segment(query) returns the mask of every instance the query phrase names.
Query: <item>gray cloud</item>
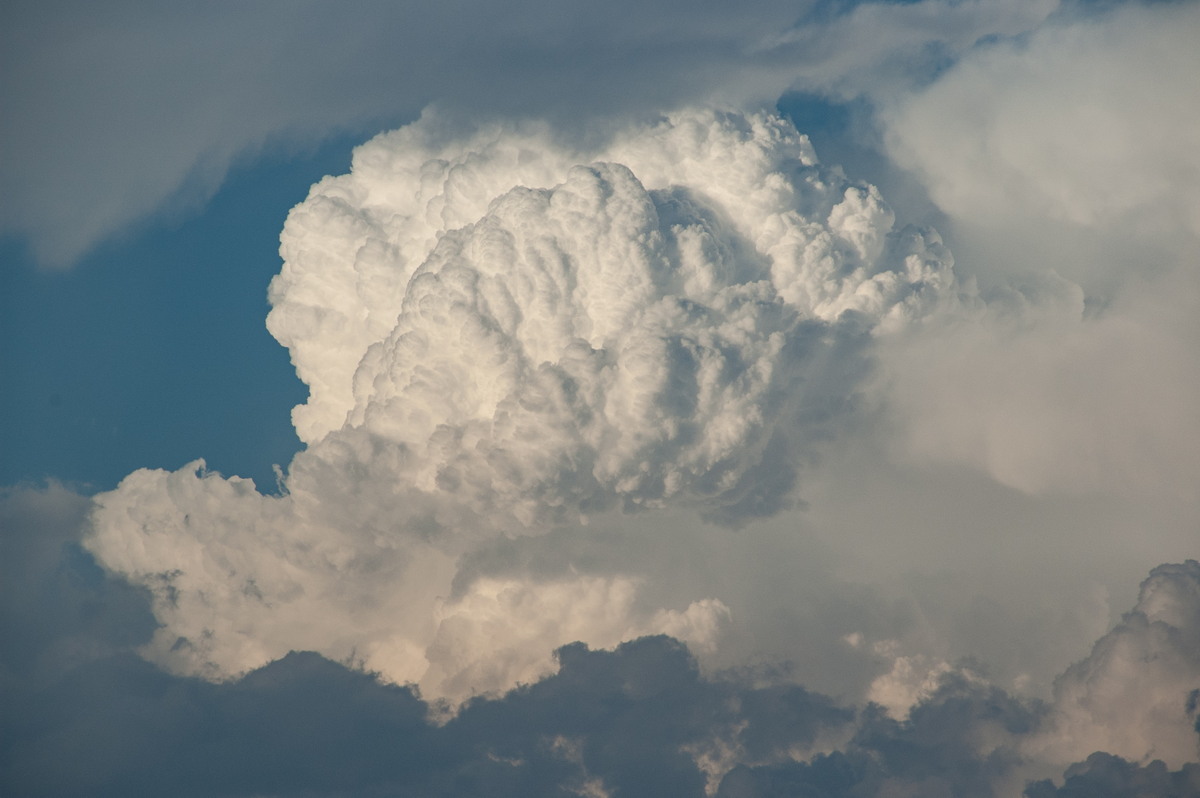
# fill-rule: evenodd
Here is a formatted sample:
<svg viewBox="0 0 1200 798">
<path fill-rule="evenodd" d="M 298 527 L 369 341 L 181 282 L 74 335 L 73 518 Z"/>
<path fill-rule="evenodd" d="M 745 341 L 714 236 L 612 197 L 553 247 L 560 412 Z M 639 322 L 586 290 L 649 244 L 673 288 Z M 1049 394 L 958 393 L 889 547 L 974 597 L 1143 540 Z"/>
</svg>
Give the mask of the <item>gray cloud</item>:
<svg viewBox="0 0 1200 798">
<path fill-rule="evenodd" d="M 1159 761 L 1130 762 L 1108 752 L 1064 765 L 1041 761 L 1060 778 L 1028 782 L 1032 744 L 1057 729 L 1057 706 L 1012 696 L 964 666 L 951 667 L 900 722 L 878 706 L 848 706 L 758 670 L 705 675 L 683 644 L 663 636 L 641 638 L 604 651 L 573 643 L 557 651 L 555 673 L 500 697 L 475 697 L 444 723 L 430 722 L 430 707 L 413 691 L 311 653 L 291 653 L 236 680 L 218 683 L 167 674 L 128 651 L 144 638 L 148 596 L 113 579 L 100 579 L 83 591 L 62 591 L 57 609 L 25 608 L 26 623 L 40 625 L 44 639 L 80 640 L 81 630 L 103 646 L 75 647 L 69 657 L 54 643 L 13 642 L 53 654 L 36 667 L 21 663 L 5 645 L 4 713 L 0 720 L 0 786 L 20 795 L 371 795 L 556 794 L 776 796 L 785 795 L 880 796 L 906 792 L 954 796 L 1014 795 L 1027 787 L 1028 796 L 1124 795 L 1134 788 L 1152 796 L 1188 796 L 1198 777 L 1195 763 L 1173 768 Z M 86 554 L 69 545 L 80 533 L 82 497 L 55 487 L 9 492 L 0 503 L 6 584 L 65 586 L 78 576 L 96 573 Z M 1067 683 L 1108 658 L 1117 641 L 1136 633 L 1138 618 L 1176 630 L 1172 635 L 1190 640 L 1196 633 L 1195 561 L 1157 568 L 1143 584 L 1140 604 L 1088 659 L 1062 676 Z M 1196 692 L 1178 701 L 1180 714 L 1194 720 Z M 1150 678 L 1137 684 L 1155 693 L 1163 682 Z M 122 635 L 112 633 L 113 614 L 121 619 Z M 57 541 L 49 547 L 21 543 L 36 539 Z M 5 642 L 16 626 L 5 617 Z M 1095 694 L 1092 704 L 1113 698 Z"/>
<path fill-rule="evenodd" d="M 54 482 L 44 489 L 21 487 L 0 489 L 0 662 L 0 669 L 6 682 L 29 680 L 33 684 L 58 677 L 65 669 L 146 641 L 156 625 L 148 606 L 145 593 L 104 572 L 80 545 L 79 536 L 90 507 L 90 500 Z"/>
<path fill-rule="evenodd" d="M 1200 124 L 1189 75 L 1199 70 L 1192 42 L 1200 29 L 1197 5 L 1129 3 L 1097 11 L 1068 7 L 1031 35 L 981 45 L 921 88 L 879 104 L 877 120 L 888 156 L 915 175 L 947 218 L 938 226 L 953 244 L 961 277 L 979 281 L 981 305 L 929 329 L 930 337 L 882 357 L 894 389 L 889 397 L 905 428 L 897 448 L 913 462 L 949 462 L 980 469 L 1002 483 L 1033 494 L 1122 492 L 1195 507 L 1200 461 L 1192 442 L 1200 433 L 1199 374 L 1193 352 L 1200 335 L 1200 293 L 1194 270 L 1200 215 L 1195 140 Z"/>
<path fill-rule="evenodd" d="M 1149 236 L 1200 236 L 1200 197 L 1194 177 L 1198 159 L 1190 144 L 1200 127 L 1188 77 L 1200 68 L 1200 58 L 1189 45 L 1200 28 L 1200 12 L 1193 3 L 1142 4 L 1130 2 L 1090 16 L 1072 8 L 1027 37 L 1001 40 L 976 49 L 923 89 L 898 97 L 881 112 L 888 151 L 899 164 L 917 172 L 943 210 L 976 226 L 1003 226 L 1041 219 L 1098 230 L 1112 227 Z"/>
<path fill-rule="evenodd" d="M 1115 798 L 1134 794 L 1140 798 L 1185 798 L 1200 792 L 1200 766 L 1192 762 L 1172 772 L 1162 761 L 1155 761 L 1147 765 L 1139 765 L 1105 753 L 1093 753 L 1086 761 L 1072 765 L 1065 773 L 1064 785 L 1056 786 L 1051 781 L 1041 781 L 1031 785 L 1024 794 L 1029 798 Z"/>
<path fill-rule="evenodd" d="M 1024 31 L 1041 19 L 1049 9 L 1017 9 L 1006 3 L 924 3 L 913 9 L 880 5 L 831 21 L 808 17 L 812 4 L 757 0 L 732 9 L 725 4 L 672 2 L 587 4 L 514 0 L 487 4 L 449 2 L 425 7 L 379 2 L 357 2 L 353 13 L 329 3 L 262 3 L 170 10 L 152 3 L 7 3 L 0 31 L 0 102 L 7 110 L 0 132 L 0 178 L 8 188 L 0 204 L 0 230 L 27 236 L 43 264 L 66 267 L 93 245 L 162 208 L 185 209 L 211 196 L 232 164 L 267 148 L 306 146 L 339 131 L 365 132 L 412 119 L 431 101 L 480 114 L 549 117 L 590 135 L 608 128 L 613 118 L 653 114 L 696 102 L 769 103 L 796 81 L 826 85 L 836 76 L 897 77 L 921 43 L 940 43 L 945 53 L 960 52 L 983 35 Z M 931 18 L 954 19 L 946 26 L 925 27 Z M 798 28 L 802 43 L 778 36 Z"/>
</svg>

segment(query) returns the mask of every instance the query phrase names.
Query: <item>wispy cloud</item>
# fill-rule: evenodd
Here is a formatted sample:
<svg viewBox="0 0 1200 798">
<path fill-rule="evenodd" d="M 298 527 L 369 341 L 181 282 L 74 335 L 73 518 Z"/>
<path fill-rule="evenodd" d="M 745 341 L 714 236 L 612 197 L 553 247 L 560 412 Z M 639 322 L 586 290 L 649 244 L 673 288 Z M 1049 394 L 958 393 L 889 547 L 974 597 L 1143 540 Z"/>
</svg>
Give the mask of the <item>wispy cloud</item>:
<svg viewBox="0 0 1200 798">
<path fill-rule="evenodd" d="M 236 159 L 273 147 L 303 147 L 341 131 L 365 132 L 414 118 L 432 101 L 479 114 L 551 117 L 584 131 L 602 127 L 615 117 L 652 114 L 697 102 L 770 103 L 791 85 L 839 86 L 855 75 L 853 91 L 905 73 L 913 52 L 933 46 L 955 54 L 985 35 L 1018 33 L 1041 20 L 1048 8 L 1000 2 L 864 6 L 845 18 L 801 23 L 813 5 L 760 0 L 731 9 L 719 3 L 607 3 L 603 9 L 538 0 L 486 4 L 451 2 L 421 8 L 377 2 L 357 3 L 353 14 L 319 1 L 167 9 L 155 4 L 19 3 L 6 5 L 0 76 L 0 103 L 7 109 L 2 131 L 0 230 L 27 236 L 42 263 L 67 267 L 93 245 L 166 208 L 189 209 L 209 198 Z"/>
</svg>

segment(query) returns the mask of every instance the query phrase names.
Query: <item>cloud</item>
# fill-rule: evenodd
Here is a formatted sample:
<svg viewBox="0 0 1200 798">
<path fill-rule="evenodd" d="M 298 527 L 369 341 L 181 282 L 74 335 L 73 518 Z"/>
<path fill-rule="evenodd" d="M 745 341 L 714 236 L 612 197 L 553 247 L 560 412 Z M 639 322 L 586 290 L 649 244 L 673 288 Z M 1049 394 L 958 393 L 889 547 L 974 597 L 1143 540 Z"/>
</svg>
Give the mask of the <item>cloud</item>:
<svg viewBox="0 0 1200 798">
<path fill-rule="evenodd" d="M 1010 694 L 958 664 L 943 669 L 900 721 L 877 705 L 849 705 L 800 687 L 780 672 L 759 668 L 705 674 L 683 643 L 664 636 L 645 637 L 598 651 L 578 643 L 559 648 L 551 672 L 502 696 L 471 698 L 450 718 L 413 691 L 310 652 L 291 652 L 241 677 L 219 682 L 166 673 L 130 652 L 143 638 L 130 620 L 147 617 L 151 597 L 114 579 L 97 580 L 84 591 L 62 591 L 58 599 L 95 620 L 122 606 L 122 637 L 106 621 L 87 628 L 104 646 L 75 647 L 68 658 L 59 644 L 42 645 L 39 667 L 24 667 L 5 646 L 4 713 L 0 718 L 0 783 L 6 791 L 30 796 L 159 794 L 188 795 L 367 795 L 556 794 L 774 796 L 821 791 L 829 795 L 900 794 L 1032 796 L 1125 794 L 1134 787 L 1151 796 L 1184 796 L 1196 786 L 1196 765 L 1130 760 L 1110 751 L 1063 763 L 1044 743 L 1048 735 L 1084 751 L 1091 740 L 1128 751 L 1129 729 L 1198 741 L 1194 731 L 1154 716 L 1171 683 L 1162 672 L 1200 661 L 1185 647 L 1196 636 L 1196 562 L 1161 565 L 1145 580 L 1137 606 L 1082 662 L 1063 673 L 1055 703 L 1047 704 Z M 97 573 L 87 554 L 69 545 L 81 533 L 83 497 L 53 485 L 47 489 L 11 491 L 0 501 L 6 586 L 19 574 L 25 585 L 69 585 L 72 579 Z M 1096 715 L 1109 737 L 1064 735 L 1061 716 L 1080 707 L 1078 688 L 1089 690 L 1090 708 L 1141 720 L 1129 728 Z M 76 614 L 24 613 L 49 638 L 80 640 Z M 1157 671 L 1113 655 L 1141 647 Z M 21 545 L 56 529 L 64 546 Z M 1196 703 L 1194 688 L 1176 706 L 1190 724 Z M 14 627 L 5 619 L 6 645 Z"/>
<path fill-rule="evenodd" d="M 458 139 L 435 117 L 378 138 L 358 149 L 352 174 L 323 181 L 290 216 L 282 237 L 284 268 L 272 285 L 268 328 L 290 350 L 299 375 L 311 387 L 310 401 L 293 413 L 299 435 L 310 443 L 347 422 L 371 425 L 371 402 L 397 401 L 384 391 L 409 390 L 409 401 L 424 409 L 416 385 L 389 387 L 380 372 L 422 338 L 417 305 L 463 269 L 479 284 L 461 301 L 495 315 L 500 334 L 521 344 L 535 368 L 568 339 L 610 347 L 655 295 L 677 296 L 723 312 L 728 324 L 745 326 L 738 316 L 753 313 L 767 323 L 753 303 L 778 297 L 804 317 L 834 322 L 845 309 L 901 320 L 950 287 L 949 257 L 936 235 L 909 231 L 886 247 L 894 217 L 873 188 L 852 185 L 818 164 L 807 140 L 776 119 L 687 112 L 653 128 L 636 127 L 599 152 L 568 149 L 541 125 L 528 130 L 498 126 Z M 642 323 L 720 327 L 718 318 L 670 321 L 665 305 Z M 511 363 L 480 366 L 478 381 L 511 381 Z M 746 379 L 753 380 L 752 363 L 767 354 L 744 348 Z M 760 297 L 743 293 L 768 278 L 771 292 Z M 590 173 L 573 165 L 608 161 L 627 167 L 598 167 Z M 731 398 L 719 407 L 732 416 L 745 416 Z M 448 409 L 421 410 L 434 425 Z M 501 274 L 512 296 L 494 296 Z M 764 327 L 756 333 L 766 347 L 773 331 Z M 757 389 L 752 381 L 743 388 L 752 401 Z M 519 312 L 521 324 L 502 316 Z M 421 351 L 436 363 L 439 352 Z M 475 398 L 487 410 L 487 395 Z M 644 353 L 656 361 L 669 355 Z"/>
<path fill-rule="evenodd" d="M 1083 759 L 1093 751 L 1104 751 L 1142 765 L 1158 759 L 1175 769 L 1200 759 L 1200 743 L 1194 729 L 1195 703 L 1188 700 L 1200 686 L 1200 562 L 1189 560 L 1184 563 L 1157 566 L 1142 584 L 1137 604 L 1114 629 L 1097 641 L 1089 657 L 1069 667 L 1055 683 L 1055 697 L 1049 728 L 1027 743 L 1038 759 L 1065 763 Z"/>
<path fill-rule="evenodd" d="M 756 764 L 742 764 L 726 773 L 716 794 L 725 798 L 764 798 L 796 794 L 839 795 L 918 795 L 983 796 L 1004 795 L 1002 784 L 1019 761 L 1012 744 L 1038 725 L 1039 706 L 1009 696 L 1002 690 L 947 672 L 937 690 L 923 700 L 903 723 L 891 718 L 877 706 L 870 706 L 859 715 L 853 737 L 837 750 L 806 758 Z"/>
<path fill-rule="evenodd" d="M 1200 27 L 1200 10 L 1193 4 L 1134 4 L 1099 14 L 1064 13 L 1027 37 L 1000 41 L 972 52 L 921 92 L 900 100 L 884 112 L 888 150 L 898 163 L 917 172 L 940 207 L 952 215 L 986 226 L 1044 217 L 1096 229 L 1118 224 L 1156 235 L 1188 231 L 1193 238 L 1200 235 L 1200 195 L 1195 176 L 1200 165 L 1192 143 L 1200 132 L 1200 112 L 1192 101 L 1191 77 L 1200 67 L 1200 57 L 1190 45 Z"/>
<path fill-rule="evenodd" d="M 1200 427 L 1194 148 L 1190 42 L 1195 6 L 1133 5 L 1095 11 L 1041 4 L 930 2 L 813 10 L 770 1 L 732 13 L 702 4 L 554 10 L 532 0 L 481 13 L 452 5 L 420 11 L 249 8 L 217 21 L 205 9 L 169 18 L 141 8 L 6 11 L 3 82 L 5 151 L 29 154 L 0 168 L 11 191 L 0 218 L 59 266 L 173 196 L 179 205 L 212 192 L 239 156 L 390 120 L 421 118 L 358 148 L 349 174 L 323 179 L 288 217 L 268 323 L 311 391 L 292 419 L 306 444 L 272 494 L 194 462 L 175 472 L 139 470 L 93 502 L 58 485 L 0 496 L 3 791 L 36 794 L 448 794 L 971 795 L 1185 794 L 1195 788 L 1200 573 L 1193 560 L 1154 568 L 1130 614 L 1131 574 L 1194 551 Z M 807 138 L 771 114 L 690 110 L 693 101 L 770 102 L 788 86 L 866 102 L 889 156 L 884 176 L 937 203 L 941 232 L 902 226 L 878 189 L 818 160 Z"/>
<path fill-rule="evenodd" d="M 914 462 L 952 462 L 978 468 L 1005 484 L 1027 492 L 1113 492 L 1195 503 L 1200 461 L 1188 442 L 1200 434 L 1200 412 L 1195 399 L 1200 377 L 1192 352 L 1200 330 L 1197 321 L 1198 293 L 1192 253 L 1200 246 L 1200 194 L 1195 141 L 1200 123 L 1189 76 L 1200 69 L 1192 42 L 1200 28 L 1200 11 L 1195 4 L 1133 4 L 1103 10 L 1065 9 L 1029 35 L 981 44 L 921 88 L 879 101 L 877 120 L 887 154 L 916 178 L 946 217 L 942 232 L 952 241 L 963 280 L 977 279 L 981 303 L 965 316 L 930 326 L 927 339 L 898 341 L 902 349 L 882 358 L 892 380 L 889 399 L 904 419 L 901 448 Z"/>
<path fill-rule="evenodd" d="M 600 151 L 570 150 L 542 126 L 493 125 L 454 139 L 436 115 L 360 147 L 350 174 L 321 181 L 290 217 L 282 237 L 285 266 L 271 286 L 270 331 L 288 347 L 311 398 L 293 413 L 299 435 L 310 444 L 290 465 L 283 496 L 262 496 L 249 481 L 206 473 L 202 460 L 175 473 L 140 470 L 97 499 L 89 548 L 105 566 L 152 590 L 160 623 L 147 655 L 170 668 L 219 678 L 246 671 L 297 647 L 358 660 L 398 681 L 466 694 L 503 688 L 543 673 L 550 649 L 576 638 L 608 644 L 648 632 L 670 632 L 707 646 L 729 610 L 709 595 L 650 612 L 632 609 L 630 581 L 606 577 L 560 585 L 481 582 L 445 601 L 457 557 L 496 537 L 538 534 L 609 512 L 680 508 L 735 527 L 785 507 L 798 470 L 852 410 L 873 334 L 891 335 L 955 296 L 951 260 L 935 232 L 893 228 L 893 215 L 876 191 L 817 163 L 807 139 L 773 116 L 691 111 L 620 133 Z M 578 613 L 543 613 L 544 629 L 523 629 L 526 605 L 556 607 L 569 596 Z"/>
<path fill-rule="evenodd" d="M 61 484 L 51 483 L 41 489 L 23 486 L 0 489 L 0 620 L 0 678 L 8 684 L 53 680 L 75 665 L 147 641 L 156 625 L 146 602 L 146 594 L 105 573 L 80 546 L 79 535 L 90 507 L 90 501 Z"/>
<path fill-rule="evenodd" d="M 554 651 L 559 647 L 585 638 L 593 646 L 606 648 L 653 633 L 663 633 L 688 644 L 693 650 L 712 650 L 730 617 L 729 608 L 716 598 L 692 602 L 684 611 L 661 609 L 649 613 L 636 607 L 640 585 L 629 577 L 576 576 L 562 581 L 543 581 L 485 578 L 474 580 L 465 594 L 440 604 L 435 611 L 437 630 L 424 655 L 431 665 L 421 679 L 423 692 L 435 696 L 465 696 L 502 691 L 514 684 L 530 684 L 555 672 Z"/>
<path fill-rule="evenodd" d="M 954 2 L 929 0 L 913 3 L 863 3 L 843 6 L 840 14 L 821 9 L 784 32 L 777 33 L 769 40 L 772 48 L 791 57 L 792 88 L 814 91 L 844 100 L 864 96 L 883 103 L 907 94 L 935 78 L 946 66 L 971 53 L 983 41 L 1019 37 L 1041 26 L 1061 5 L 1054 0 L 1036 0 L 1019 4 L 982 1 Z"/>
<path fill-rule="evenodd" d="M 338 133 L 359 134 L 413 119 L 432 101 L 484 115 L 552 117 L 583 132 L 611 127 L 611 119 L 643 116 L 698 103 L 769 104 L 796 81 L 824 85 L 851 75 L 863 80 L 906 74 L 911 51 L 921 48 L 957 54 L 984 35 L 1019 33 L 1042 19 L 1050 8 L 995 2 L 865 6 L 845 20 L 811 17 L 815 4 L 755 0 L 734 10 L 715 3 L 609 3 L 601 7 L 536 0 L 510 0 L 481 7 L 456 1 L 418 9 L 381 2 L 361 2 L 353 15 L 331 4 L 266 2 L 229 9 L 166 9 L 135 1 L 98 8 L 88 2 L 7 3 L 4 10 L 0 104 L 9 109 L 0 132 L 0 178 L 8 188 L 0 204 L 0 232 L 25 236 L 41 263 L 67 267 L 93 247 L 151 215 L 184 210 L 202 203 L 219 187 L 230 167 L 264 152 L 304 148 Z"/>
<path fill-rule="evenodd" d="M 1055 787 L 1051 781 L 1042 781 L 1031 785 L 1024 794 L 1030 798 L 1069 798 L 1073 796 L 1137 795 L 1141 798 L 1172 798 L 1194 794 L 1200 789 L 1200 767 L 1194 763 L 1185 765 L 1177 771 L 1170 771 L 1162 761 L 1155 761 L 1147 765 L 1138 765 L 1105 753 L 1094 753 L 1084 762 L 1073 765 L 1065 772 L 1065 782 L 1062 787 Z"/>
<path fill-rule="evenodd" d="M 1191 274 L 1182 268 L 1145 285 L 1137 282 L 1093 304 L 1079 284 L 1053 274 L 1013 279 L 1003 288 L 982 293 L 984 301 L 966 314 L 950 313 L 925 326 L 918 334 L 897 339 L 881 361 L 887 385 L 881 389 L 903 425 L 897 443 L 898 455 L 912 462 L 953 462 L 981 469 L 998 482 L 1032 494 L 1108 492 L 1194 504 L 1200 458 L 1188 442 L 1200 433 L 1200 414 L 1194 401 L 1200 373 L 1190 353 L 1198 332 L 1195 311 L 1200 295 Z"/>
<path fill-rule="evenodd" d="M 581 644 L 560 649 L 558 673 L 502 699 L 475 701 L 442 727 L 425 721 L 425 706 L 406 688 L 384 684 L 310 653 L 292 653 L 232 683 L 216 684 L 167 675 L 129 656 L 104 660 L 69 676 L 37 696 L 44 720 L 21 716 L 25 734 L 19 747 L 4 747 L 4 784 L 27 796 L 169 793 L 175 795 L 312 795 L 420 793 L 426 795 L 564 795 L 577 794 L 704 795 L 705 775 L 687 749 L 723 733 L 759 754 L 805 749 L 827 731 L 841 729 L 852 721 L 853 713 L 799 687 L 754 690 L 700 679 L 694 662 L 679 643 L 659 636 L 626 643 L 611 652 L 589 650 Z"/>
</svg>

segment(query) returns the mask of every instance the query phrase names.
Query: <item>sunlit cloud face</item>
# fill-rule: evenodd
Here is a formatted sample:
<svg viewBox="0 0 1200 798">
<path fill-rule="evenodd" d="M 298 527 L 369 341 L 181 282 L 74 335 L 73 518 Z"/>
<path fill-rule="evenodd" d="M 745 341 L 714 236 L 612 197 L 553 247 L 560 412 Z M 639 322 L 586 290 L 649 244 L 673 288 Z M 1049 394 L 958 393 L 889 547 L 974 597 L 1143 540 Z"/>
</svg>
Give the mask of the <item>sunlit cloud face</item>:
<svg viewBox="0 0 1200 798">
<path fill-rule="evenodd" d="M 818 164 L 807 139 L 777 117 L 701 111 L 619 134 L 603 152 L 568 151 L 545 128 L 494 127 L 448 142 L 436 117 L 372 141 L 357 152 L 352 174 L 322 181 L 292 214 L 282 237 L 285 268 L 273 284 L 269 328 L 286 346 L 312 394 L 293 414 L 299 435 L 311 445 L 291 463 L 284 496 L 263 496 L 247 481 L 206 474 L 201 463 L 175 473 L 140 471 L 98 500 L 90 546 L 101 562 L 153 590 L 162 623 L 149 655 L 181 671 L 230 677 L 298 647 L 362 661 L 397 682 L 415 681 L 432 694 L 505 688 L 543 673 L 554 646 L 580 639 L 605 646 L 650 632 L 674 633 L 703 649 L 713 645 L 730 612 L 718 597 L 701 597 L 681 609 L 636 608 L 636 582 L 617 575 L 556 584 L 480 581 L 446 601 L 455 558 L 496 536 L 535 534 L 611 511 L 638 512 L 676 506 L 734 526 L 786 507 L 798 468 L 844 416 L 863 374 L 872 331 L 892 335 L 955 296 L 949 256 L 934 232 L 893 229 L 893 214 L 876 192 Z"/>
<path fill-rule="evenodd" d="M 35 53 L 25 41 L 17 82 L 75 67 L 80 82 L 3 130 L 16 149 L 67 155 L 9 163 L 0 225 L 24 235 L 43 265 L 64 265 L 173 195 L 183 204 L 216 189 L 231 162 L 269 141 L 306 142 L 383 119 L 396 128 L 357 146 L 347 173 L 323 177 L 287 215 L 265 323 L 309 393 L 290 415 L 303 448 L 268 487 L 191 462 L 178 470 L 140 469 L 91 499 L 58 485 L 0 491 L 0 687 L 17 698 L 0 723 L 0 770 L 16 794 L 563 794 L 1060 796 L 1124 791 L 1153 797 L 1200 792 L 1200 571 L 1195 560 L 1200 514 L 1200 286 L 1194 270 L 1197 247 L 1195 4 L 1084 8 L 1044 2 L 930 2 L 807 9 L 767 0 L 734 14 L 712 5 L 558 10 L 532 0 L 477 13 L 447 5 L 390 34 L 393 11 L 279 13 L 289 55 L 198 12 L 128 27 L 118 12 L 59 64 L 68 29 Z M 281 74 L 188 88 L 189 105 L 163 105 L 160 126 L 97 125 L 93 150 L 62 146 L 60 119 L 84 93 L 91 114 L 120 92 L 203 75 L 208 53 L 178 47 L 154 76 L 135 64 L 152 29 L 168 44 L 194 40 L 186 26 L 224 43 L 223 75 L 260 60 Z M 841 167 L 770 105 L 796 89 L 846 113 Z M 44 30 L 54 16 L 25 15 L 13 31 Z"/>
</svg>

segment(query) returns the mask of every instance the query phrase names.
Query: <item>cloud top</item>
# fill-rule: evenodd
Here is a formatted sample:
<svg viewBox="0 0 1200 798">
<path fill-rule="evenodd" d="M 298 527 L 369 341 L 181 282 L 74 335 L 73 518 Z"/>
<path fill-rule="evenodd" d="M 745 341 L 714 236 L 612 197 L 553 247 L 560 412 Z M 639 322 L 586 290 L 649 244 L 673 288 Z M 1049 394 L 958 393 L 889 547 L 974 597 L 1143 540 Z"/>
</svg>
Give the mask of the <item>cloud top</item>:
<svg viewBox="0 0 1200 798">
<path fill-rule="evenodd" d="M 208 474 L 200 461 L 176 473 L 140 470 L 98 500 L 90 546 L 103 564 L 154 590 L 160 628 L 151 656 L 182 671 L 218 676 L 241 672 L 301 646 L 338 658 L 358 657 L 396 680 L 448 685 L 496 646 L 535 646 L 471 689 L 493 689 L 548 667 L 551 648 L 577 639 L 613 641 L 666 630 L 709 646 L 729 613 L 718 600 L 656 610 L 630 602 L 623 618 L 562 618 L 555 630 L 516 630 L 499 640 L 470 614 L 520 616 L 523 602 L 553 602 L 554 586 L 522 585 L 460 596 L 451 608 L 440 604 L 461 553 L 496 535 L 529 534 L 610 510 L 690 509 L 733 525 L 784 507 L 800 463 L 846 412 L 862 377 L 871 334 L 901 328 L 953 294 L 950 256 L 933 232 L 893 229 L 894 216 L 876 191 L 818 163 L 806 138 L 777 117 L 699 110 L 629 129 L 591 150 L 568 146 L 547 127 L 499 125 L 456 135 L 434 116 L 360 147 L 351 174 L 322 180 L 290 216 L 280 245 L 286 265 L 271 286 L 270 330 L 287 348 L 311 395 L 293 416 L 307 448 L 291 462 L 284 497 L 263 496 L 248 481 Z M 619 580 L 563 588 L 593 597 L 631 589 Z"/>
</svg>

